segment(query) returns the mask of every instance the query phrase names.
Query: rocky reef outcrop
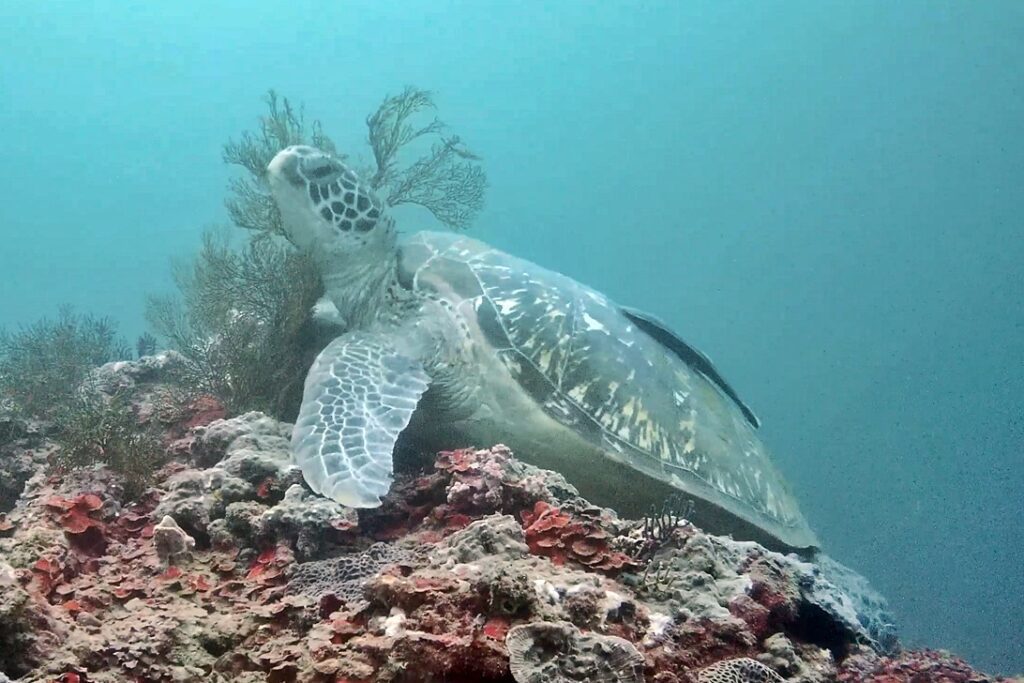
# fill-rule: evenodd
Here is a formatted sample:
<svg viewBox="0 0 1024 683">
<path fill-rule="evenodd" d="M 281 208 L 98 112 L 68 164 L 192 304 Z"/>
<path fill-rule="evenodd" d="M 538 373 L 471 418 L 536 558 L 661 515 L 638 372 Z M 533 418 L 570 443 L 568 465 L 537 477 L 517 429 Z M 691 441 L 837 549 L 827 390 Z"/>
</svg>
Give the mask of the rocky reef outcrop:
<svg viewBox="0 0 1024 683">
<path fill-rule="evenodd" d="M 983 682 L 992 680 L 947 653 L 900 650 L 883 602 L 858 576 L 825 558 L 806 559 L 703 533 L 678 514 L 632 522 L 588 503 L 559 474 L 531 467 L 502 446 L 446 452 L 401 472 L 381 508 L 356 512 L 310 493 L 289 461 L 289 426 L 256 412 L 226 419 L 216 402 L 204 398 L 166 425 L 164 443 L 170 458 L 141 497 L 126 501 L 116 474 L 101 466 L 58 473 L 47 467 L 45 430 L 15 424 L 4 432 L 0 463 L 10 500 L 0 517 L 0 679 L 73 683 L 128 681 L 322 681 L 326 682 L 415 681 L 738 683 L 761 681 Z M 133 390 L 141 421 L 156 389 L 144 368 L 122 363 L 97 375 L 119 391 Z"/>
</svg>

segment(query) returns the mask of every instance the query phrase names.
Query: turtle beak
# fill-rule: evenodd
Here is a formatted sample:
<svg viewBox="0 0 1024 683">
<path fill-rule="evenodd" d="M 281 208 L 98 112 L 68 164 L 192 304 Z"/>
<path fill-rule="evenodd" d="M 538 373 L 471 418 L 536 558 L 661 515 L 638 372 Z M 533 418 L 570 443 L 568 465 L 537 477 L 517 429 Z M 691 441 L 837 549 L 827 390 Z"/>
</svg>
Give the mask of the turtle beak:
<svg viewBox="0 0 1024 683">
<path fill-rule="evenodd" d="M 299 164 L 303 149 L 313 149 L 299 146 L 290 146 L 278 152 L 269 164 L 266 170 L 268 180 L 272 188 L 283 183 L 296 187 L 304 186 L 304 181 L 298 172 Z"/>
<path fill-rule="evenodd" d="M 286 238 L 300 248 L 311 246 L 314 237 L 310 232 L 310 226 L 316 222 L 319 217 L 312 215 L 314 208 L 307 190 L 307 184 L 300 172 L 303 155 L 301 146 L 291 146 L 279 151 L 268 165 L 266 171 L 266 180 L 272 195 L 281 213 L 283 230 Z"/>
</svg>

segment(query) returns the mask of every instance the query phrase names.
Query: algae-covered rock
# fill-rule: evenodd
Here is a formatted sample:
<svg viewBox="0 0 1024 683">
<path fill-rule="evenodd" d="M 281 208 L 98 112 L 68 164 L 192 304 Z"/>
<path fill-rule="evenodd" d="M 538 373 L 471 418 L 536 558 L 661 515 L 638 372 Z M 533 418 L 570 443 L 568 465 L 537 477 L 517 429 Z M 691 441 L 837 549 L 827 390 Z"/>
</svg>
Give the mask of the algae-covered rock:
<svg viewBox="0 0 1024 683">
<path fill-rule="evenodd" d="M 836 667 L 834 659 L 829 650 L 808 643 L 795 643 L 783 633 L 776 633 L 763 642 L 764 652 L 757 657 L 758 661 L 785 677 L 791 683 L 827 683 L 836 679 Z"/>
<path fill-rule="evenodd" d="M 157 555 L 165 565 L 175 564 L 185 560 L 195 547 L 195 540 L 179 527 L 173 518 L 169 516 L 164 516 L 160 523 L 154 526 L 153 533 L 153 541 L 156 548 Z"/>
<path fill-rule="evenodd" d="M 480 561 L 486 558 L 498 561 L 502 559 L 508 560 L 527 556 L 529 552 L 522 527 L 512 517 L 505 515 L 490 515 L 472 523 L 449 539 L 445 547 L 436 554 L 435 561 L 442 563 L 471 563 Z"/>
<path fill-rule="evenodd" d="M 277 450 L 290 439 L 290 425 L 276 420 L 260 412 L 249 412 L 229 419 L 221 419 L 195 429 L 191 436 L 191 450 L 190 455 L 199 467 L 209 467 L 219 462 L 226 456 L 229 446 L 254 448 L 259 444 L 269 442 L 269 448 Z"/>
<path fill-rule="evenodd" d="M 110 395 L 119 393 L 136 391 L 141 385 L 167 381 L 172 373 L 183 367 L 185 360 L 177 351 L 169 350 L 134 360 L 119 360 L 106 363 L 90 372 L 86 379 L 91 389 Z"/>
<path fill-rule="evenodd" d="M 0 560 L 0 674 L 6 673 L 17 678 L 27 673 L 46 660 L 64 634 L 64 628 L 52 618 L 46 605 L 28 591 L 19 586 L 18 574 L 10 565 Z"/>
<path fill-rule="evenodd" d="M 193 429 L 184 439 L 188 453 L 197 464 L 206 463 L 206 469 L 182 469 L 170 475 L 162 486 L 164 492 L 154 514 L 172 517 L 202 544 L 210 542 L 211 524 L 226 517 L 231 505 L 250 502 L 251 520 L 245 521 L 236 507 L 230 523 L 220 529 L 235 530 L 247 537 L 263 532 L 264 521 L 257 521 L 299 476 L 292 465 L 288 443 L 289 426 L 260 413 L 251 412 L 231 419 L 222 419 Z M 287 505 L 267 520 L 277 520 L 280 525 L 286 517 L 293 522 L 296 538 L 301 531 L 305 543 L 312 549 L 316 546 L 315 534 L 308 520 L 317 513 L 305 511 L 302 503 L 297 506 Z M 323 508 L 322 500 L 311 499 L 308 503 L 310 510 Z M 342 516 L 348 516 L 336 504 L 330 508 Z M 292 493 L 293 499 L 302 494 Z"/>
<path fill-rule="evenodd" d="M 819 637 L 818 644 L 827 647 L 845 647 L 852 643 L 869 642 L 882 651 L 891 651 L 896 645 L 895 628 L 883 598 L 873 591 L 862 577 L 825 556 L 813 562 L 804 561 L 792 554 L 786 555 L 765 549 L 759 544 L 704 534 L 690 524 L 681 529 L 685 542 L 663 548 L 652 557 L 649 570 L 639 583 L 638 590 L 653 602 L 666 604 L 675 615 L 687 620 L 705 619 L 740 622 L 758 638 L 767 637 L 779 624 L 791 624 L 793 628 L 805 628 Z"/>
<path fill-rule="evenodd" d="M 300 484 L 293 484 L 286 491 L 283 499 L 260 515 L 258 522 L 258 533 L 266 539 L 286 539 L 292 542 L 297 557 L 300 561 L 318 558 L 332 541 L 337 539 L 339 534 L 353 530 L 358 526 L 358 518 L 355 509 L 345 507 L 332 500 L 308 492 Z"/>
</svg>

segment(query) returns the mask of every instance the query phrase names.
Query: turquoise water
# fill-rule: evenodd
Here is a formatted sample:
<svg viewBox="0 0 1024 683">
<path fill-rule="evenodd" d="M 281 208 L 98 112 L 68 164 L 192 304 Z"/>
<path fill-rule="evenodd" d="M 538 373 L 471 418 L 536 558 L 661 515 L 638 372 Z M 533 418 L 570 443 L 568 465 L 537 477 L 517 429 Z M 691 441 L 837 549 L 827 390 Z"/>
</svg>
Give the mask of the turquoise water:
<svg viewBox="0 0 1024 683">
<path fill-rule="evenodd" d="M 1017 2 L 553 3 L 458 2 L 276 3 L 67 3 L 9 0 L 0 4 L 0 127 L 5 143 L 1 173 L 0 326 L 24 324 L 65 304 L 118 319 L 129 339 L 144 330 L 143 295 L 170 288 L 168 259 L 194 250 L 204 227 L 227 221 L 222 203 L 230 171 L 220 160 L 220 145 L 253 125 L 269 86 L 306 105 L 344 149 L 364 151 L 364 119 L 384 97 L 410 83 L 434 90 L 441 115 L 484 160 L 492 189 L 473 234 L 658 314 L 711 355 L 764 422 L 763 432 L 830 552 L 863 572 L 890 598 L 909 644 L 949 647 L 992 671 L 1023 671 L 1024 534 L 1022 530 L 1024 347 L 1024 193 L 1024 5 Z M 424 214 L 403 215 L 405 228 L 435 227 Z"/>
</svg>

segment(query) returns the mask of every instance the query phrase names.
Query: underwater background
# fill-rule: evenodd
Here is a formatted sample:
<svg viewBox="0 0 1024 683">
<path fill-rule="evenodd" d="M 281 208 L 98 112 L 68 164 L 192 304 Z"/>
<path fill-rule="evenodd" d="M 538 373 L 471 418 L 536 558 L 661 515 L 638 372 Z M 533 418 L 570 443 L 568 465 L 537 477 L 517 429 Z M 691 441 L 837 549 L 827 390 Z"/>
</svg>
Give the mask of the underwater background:
<svg viewBox="0 0 1024 683">
<path fill-rule="evenodd" d="M 710 356 L 762 419 L 764 436 L 830 554 L 864 573 L 891 602 L 908 644 L 952 648 L 982 668 L 1009 673 L 1024 670 L 1024 413 L 1024 235 L 1024 4 L 1017 2 L 432 2 L 142 3 L 5 1 L 0 6 L 0 125 L 6 145 L 0 171 L 0 326 L 12 328 L 55 313 L 61 304 L 116 319 L 129 340 L 145 330 L 144 295 L 171 290 L 169 258 L 193 253 L 206 226 L 227 222 L 223 201 L 232 170 L 221 161 L 222 143 L 253 127 L 268 87 L 306 105 L 343 150 L 366 155 L 364 119 L 386 95 L 411 84 L 433 90 L 441 115 L 482 158 L 490 183 L 486 207 L 469 233 L 658 314 Z M 401 215 L 404 230 L 437 227 L 425 212 Z"/>
</svg>

